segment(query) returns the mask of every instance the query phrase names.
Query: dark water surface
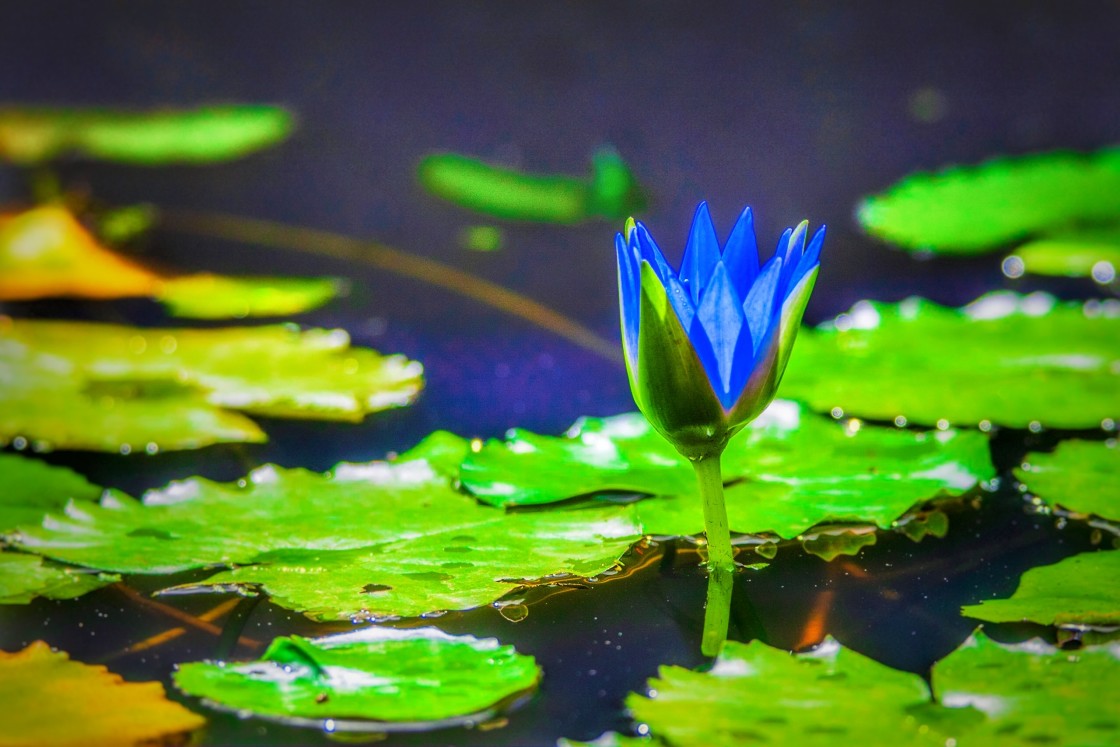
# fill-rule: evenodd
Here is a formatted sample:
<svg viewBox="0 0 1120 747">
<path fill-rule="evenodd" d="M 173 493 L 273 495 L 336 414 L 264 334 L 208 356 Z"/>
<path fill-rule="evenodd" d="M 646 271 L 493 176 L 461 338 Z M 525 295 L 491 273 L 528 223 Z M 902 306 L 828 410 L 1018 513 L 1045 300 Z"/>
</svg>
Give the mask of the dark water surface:
<svg viewBox="0 0 1120 747">
<path fill-rule="evenodd" d="M 997 258 L 916 260 L 862 235 L 851 219 L 857 200 L 915 170 L 1057 147 L 1091 149 L 1120 141 L 1119 5 L 1113 2 L 900 4 L 619 2 L 615 3 L 248 3 L 42 0 L 5 6 L 0 31 L 0 103 L 135 106 L 257 100 L 290 106 L 302 124 L 290 143 L 225 166 L 150 169 L 68 163 L 61 176 L 103 201 L 268 218 L 363 237 L 437 260 L 522 292 L 614 341 L 618 335 L 612 224 L 595 222 L 573 227 L 503 223 L 505 248 L 494 254 L 471 253 L 457 244 L 463 227 L 491 222 L 424 194 L 413 179 L 417 159 L 434 150 L 459 151 L 536 171 L 584 174 L 594 148 L 613 143 L 651 193 L 644 219 L 676 260 L 697 200 L 708 199 L 721 235 L 749 202 L 764 248 L 803 217 L 830 230 L 807 321 L 822 321 L 862 298 L 896 300 L 915 293 L 959 305 L 995 288 L 1044 289 L 1075 297 L 1084 286 L 1003 278 Z M 423 361 L 428 385 L 416 405 L 353 425 L 265 420 L 271 443 L 144 456 L 53 453 L 44 458 L 134 494 L 192 474 L 232 481 L 264 462 L 323 470 L 342 460 L 365 461 L 408 448 L 436 428 L 487 438 L 514 426 L 558 434 L 580 415 L 606 415 L 634 409 L 622 367 L 536 326 L 468 299 L 364 265 L 204 237 L 182 226 L 154 232 L 146 256 L 161 266 L 239 274 L 331 274 L 351 280 L 351 296 L 297 319 L 302 325 L 346 328 L 355 342 Z M 958 606 L 1012 591 L 1022 571 L 1090 547 L 1087 529 L 1031 512 L 1007 477 L 1031 434 L 1001 433 L 995 443 L 1004 486 L 952 514 L 949 536 L 918 543 L 890 534 L 857 556 L 828 563 L 789 547 L 765 570 L 742 573 L 735 590 L 731 637 L 795 648 L 817 630 L 892 666 L 923 673 L 973 630 Z M 492 635 L 537 658 L 546 673 L 540 691 L 501 728 L 391 737 L 384 745 L 552 745 L 559 736 L 586 738 L 629 725 L 620 704 L 663 664 L 698 666 L 704 579 L 687 544 L 650 546 L 618 577 L 583 588 L 532 592 L 528 617 L 514 624 L 490 607 L 431 620 L 448 632 Z M 197 630 L 144 654 L 114 655 L 126 646 L 177 624 L 112 588 L 76 600 L 0 608 L 0 648 L 12 650 L 40 637 L 85 662 L 103 661 L 128 679 L 167 679 L 173 663 L 214 656 L 219 639 Z M 139 302 L 0 304 L 0 314 L 96 319 L 150 325 L 172 323 L 155 304 Z M 207 744 L 301 744 L 328 741 L 321 734 L 208 712 Z M 244 633 L 260 641 L 291 632 L 314 635 L 329 629 L 264 603 L 251 611 Z M 0 167 L 0 200 L 23 199 L 24 175 Z M 163 602 L 197 615 L 219 599 L 177 597 Z M 1003 626 L 994 632 L 1008 640 L 1045 631 Z"/>
</svg>

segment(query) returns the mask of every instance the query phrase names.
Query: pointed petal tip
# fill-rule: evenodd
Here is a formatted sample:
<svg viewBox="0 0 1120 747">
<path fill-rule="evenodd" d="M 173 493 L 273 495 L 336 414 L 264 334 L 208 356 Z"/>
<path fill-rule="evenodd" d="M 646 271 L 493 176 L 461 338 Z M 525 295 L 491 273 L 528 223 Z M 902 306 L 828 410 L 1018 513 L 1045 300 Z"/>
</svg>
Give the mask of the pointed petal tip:
<svg viewBox="0 0 1120 747">
<path fill-rule="evenodd" d="M 624 226 L 624 234 L 628 242 L 635 229 L 637 225 L 635 219 L 631 216 L 626 219 Z"/>
</svg>

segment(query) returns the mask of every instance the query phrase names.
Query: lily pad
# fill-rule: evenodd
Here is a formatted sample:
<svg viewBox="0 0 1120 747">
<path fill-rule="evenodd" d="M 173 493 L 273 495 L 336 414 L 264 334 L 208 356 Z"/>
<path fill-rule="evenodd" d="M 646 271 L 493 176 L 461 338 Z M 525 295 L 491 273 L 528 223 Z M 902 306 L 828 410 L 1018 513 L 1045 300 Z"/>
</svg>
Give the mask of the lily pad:
<svg viewBox="0 0 1120 747">
<path fill-rule="evenodd" d="M 773 532 L 791 538 L 821 522 L 873 522 L 885 528 L 919 500 L 960 493 L 993 476 L 986 438 L 980 434 L 950 431 L 928 434 L 868 425 L 844 425 L 806 412 L 793 402 L 779 401 L 732 440 L 723 458 L 730 528 L 741 533 Z M 580 420 L 563 439 L 514 430 L 505 441 L 490 441 L 463 461 L 460 474 L 462 484 L 483 500 L 498 506 L 545 504 L 583 494 L 617 491 L 662 494 L 636 505 L 646 533 L 689 536 L 703 531 L 702 511 L 692 467 L 636 413 L 609 418 Z"/>
<path fill-rule="evenodd" d="M 913 174 L 879 195 L 867 197 L 857 212 L 860 224 L 869 232 L 909 250 L 930 250 L 946 254 L 980 254 L 1016 239 L 1077 222 L 1114 221 L 1120 214 L 1120 148 L 1113 147 L 1088 155 L 1058 152 L 992 160 L 978 166 L 953 167 L 938 173 Z"/>
<path fill-rule="evenodd" d="M 1117 488 L 1117 477 L 1120 473 L 1120 449 L 1114 439 L 1098 442 L 1073 439 L 1061 442 L 1053 453 L 1032 453 L 1015 475 L 1032 493 L 1051 503 L 1056 504 L 1076 513 L 1093 515 L 1112 520 L 1120 520 L 1120 495 Z"/>
<path fill-rule="evenodd" d="M 1117 714 L 1115 694 L 1120 690 L 1120 645 L 1086 648 L 1073 652 L 1060 650 L 1036 639 L 1017 645 L 1001 645 L 978 632 L 951 654 L 933 666 L 932 687 L 940 703 L 955 708 L 971 706 L 987 716 L 957 741 L 963 747 L 970 745 L 1012 746 L 1029 745 L 1077 746 L 1082 747 L 1115 745 L 1120 739 L 1120 719 Z"/>
<path fill-rule="evenodd" d="M 929 426 L 998 424 L 1022 429 L 1034 423 L 1057 428 L 1090 428 L 1120 416 L 1120 303 L 1062 303 L 1045 294 L 1017 295 L 1006 291 L 985 295 L 964 309 L 950 309 L 916 297 L 897 304 L 859 302 L 851 311 L 817 329 L 802 331 L 782 383 L 781 395 L 804 401 L 816 410 L 885 421 L 896 420 Z"/>
<path fill-rule="evenodd" d="M 173 316 L 212 319 L 239 317 L 282 316 L 303 312 L 321 306 L 344 289 L 342 282 L 329 278 L 235 278 L 206 274 L 171 277 L 153 272 L 101 246 L 66 208 L 55 205 L 46 205 L 16 214 L 0 215 L 0 300 L 24 300 L 54 297 L 76 297 L 96 299 L 151 297 L 167 305 Z"/>
<path fill-rule="evenodd" d="M 532 657 L 525 656 L 491 638 L 481 639 L 470 636 L 450 636 L 434 628 L 399 630 L 372 627 L 345 634 L 310 640 L 294 636 L 275 639 L 260 660 L 246 663 L 206 662 L 181 664 L 173 676 L 178 689 L 218 708 L 318 726 L 332 720 L 331 730 L 345 730 L 349 727 L 383 730 L 430 728 L 476 723 L 491 717 L 510 700 L 536 689 L 541 673 Z"/>
<path fill-rule="evenodd" d="M 46 561 L 39 556 L 0 550 L 0 604 L 25 604 L 40 596 L 56 600 L 71 599 L 118 581 L 120 577 L 113 574 L 92 573 L 87 570 L 71 568 Z"/>
<path fill-rule="evenodd" d="M 163 280 L 156 299 L 167 305 L 169 312 L 174 316 L 199 319 L 218 319 L 292 315 L 318 308 L 340 294 L 345 287 L 344 283 L 333 278 L 231 277 L 206 274 L 197 274 Z"/>
<path fill-rule="evenodd" d="M 1117 268 L 1120 268 L 1120 228 L 1106 231 L 1084 232 L 1050 235 L 1027 243 L 1016 249 L 1013 255 L 1004 261 L 1005 273 L 1018 267 L 1018 271 L 1039 275 L 1092 278 L 1101 283 L 1108 283 L 1115 280 Z M 1013 277 L 1018 272 L 1010 272 Z"/>
<path fill-rule="evenodd" d="M 987 600 L 962 608 L 963 615 L 991 622 L 1013 622 L 1028 621 L 1045 625 L 1070 625 L 1111 626 L 1120 625 L 1120 586 L 1116 583 L 1120 576 L 1120 551 L 1098 551 L 1074 555 L 1054 564 L 1032 568 L 1024 573 L 1016 590 L 1010 598 Z"/>
<path fill-rule="evenodd" d="M 11 441 L 41 450 L 59 448 L 121 451 L 195 448 L 212 443 L 267 440 L 260 428 L 236 410 L 259 415 L 357 421 L 369 413 L 408 404 L 420 390 L 422 366 L 399 355 L 383 356 L 373 350 L 350 348 L 348 335 L 342 330 L 303 330 L 285 325 L 222 329 L 146 329 L 94 323 L 0 319 L 0 442 Z"/>
<path fill-rule="evenodd" d="M 71 155 L 87 158 L 143 165 L 159 165 L 171 163 L 206 163 L 237 158 L 285 140 L 293 128 L 293 116 L 281 108 L 256 105 L 205 106 L 197 109 L 160 109 L 149 111 L 120 111 L 92 109 L 10 108 L 0 110 L 0 158 L 19 164 L 32 165 Z"/>
<path fill-rule="evenodd" d="M 90 747 L 94 745 L 132 745 L 169 739 L 202 727 L 206 720 L 167 698 L 159 682 L 126 682 L 102 666 L 92 666 L 73 661 L 65 653 L 52 651 L 45 642 L 39 641 L 16 653 L 0 652 L 0 723 L 4 724 L 0 742 L 7 747 Z"/>
<path fill-rule="evenodd" d="M 61 510 L 70 499 L 92 500 L 101 495 L 103 489 L 89 482 L 79 474 L 63 467 L 49 465 L 41 460 L 8 453 L 0 453 L 0 473 L 5 478 L 0 486 L 0 533 L 10 531 L 22 524 L 37 524 L 48 511 Z"/>
<path fill-rule="evenodd" d="M 97 503 L 76 501 L 38 527 L 24 527 L 11 538 L 22 549 L 87 567 L 129 573 L 166 573 L 222 565 L 241 566 L 212 576 L 194 587 L 253 593 L 262 587 L 277 603 L 319 619 L 379 618 L 416 615 L 437 610 L 465 609 L 493 602 L 525 581 L 564 576 L 591 577 L 612 567 L 642 533 L 630 507 L 606 506 L 585 510 L 513 514 L 485 506 L 458 492 L 423 459 L 408 458 L 396 463 L 343 464 L 327 475 L 296 469 L 261 467 L 239 484 L 220 484 L 201 479 L 187 480 L 147 494 L 142 502 L 114 492 Z"/>
<path fill-rule="evenodd" d="M 756 641 L 748 645 L 728 640 L 710 672 L 697 672 L 674 666 L 661 667 L 658 678 L 651 680 L 649 696 L 630 695 L 626 702 L 636 720 L 647 725 L 652 734 L 677 747 L 721 746 L 738 747 L 749 742 L 814 746 L 854 745 L 945 744 L 946 734 L 939 733 L 944 717 L 931 703 L 927 684 L 916 674 L 894 670 L 839 645 L 828 638 L 812 653 L 794 655 Z"/>
<path fill-rule="evenodd" d="M 589 742 L 571 740 L 564 738 L 558 740 L 557 747 L 655 747 L 663 743 L 658 740 L 654 740 L 648 737 L 635 737 L 622 735 L 612 732 L 608 732 Z"/>
</svg>

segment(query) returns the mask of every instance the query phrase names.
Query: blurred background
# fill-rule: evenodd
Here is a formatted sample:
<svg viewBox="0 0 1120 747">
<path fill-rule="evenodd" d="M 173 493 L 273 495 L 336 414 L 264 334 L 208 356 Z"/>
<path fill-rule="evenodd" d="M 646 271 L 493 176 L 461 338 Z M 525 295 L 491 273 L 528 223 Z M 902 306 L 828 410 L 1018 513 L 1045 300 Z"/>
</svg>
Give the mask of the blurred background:
<svg viewBox="0 0 1120 747">
<path fill-rule="evenodd" d="M 634 171 L 650 200 L 640 215 L 673 261 L 678 260 L 697 201 L 708 200 L 722 240 L 744 204 L 752 205 L 764 255 L 784 229 L 804 219 L 829 226 L 822 270 L 806 320 L 819 323 L 862 298 L 896 300 L 917 293 L 954 306 L 1008 283 L 996 258 L 918 260 L 862 234 L 852 217 L 859 200 L 914 171 L 1054 148 L 1094 149 L 1120 140 L 1120 4 L 1111 1 L 894 3 L 458 2 L 378 3 L 47 1 L 5 4 L 0 32 L 0 103 L 148 108 L 237 102 L 279 104 L 298 116 L 298 129 L 289 141 L 244 159 L 218 165 L 147 168 L 87 162 L 63 165 L 63 182 L 113 204 L 151 203 L 161 208 L 262 218 L 370 239 L 462 270 L 527 295 L 614 342 L 618 334 L 613 238 L 622 222 L 593 219 L 575 227 L 494 220 L 437 199 L 417 184 L 416 165 L 428 153 L 450 150 L 530 172 L 586 175 L 595 149 L 611 144 Z M 603 415 L 633 409 L 622 366 L 531 323 L 428 283 L 364 264 L 208 237 L 179 225 L 154 231 L 144 259 L 161 266 L 237 274 L 333 275 L 350 279 L 351 295 L 295 319 L 306 326 L 342 326 L 358 344 L 417 358 L 426 366 L 428 385 L 416 406 L 370 417 L 361 426 L 267 421 L 271 444 L 159 456 L 159 475 L 121 469 L 116 457 L 91 457 L 81 466 L 94 480 L 135 490 L 196 472 L 231 480 L 263 460 L 323 470 L 341 459 L 364 460 L 407 448 L 437 427 L 484 438 L 516 426 L 557 433 L 582 414 Z M 67 315 L 144 324 L 171 324 L 155 303 L 29 304 L 20 314 Z M 465 249 L 459 235 L 474 225 L 497 225 L 504 238 L 498 252 Z M 23 173 L 0 166 L 0 198 L 9 203 L 27 199 Z M 1011 287 L 1025 290 L 1045 282 L 1024 280 Z"/>
</svg>

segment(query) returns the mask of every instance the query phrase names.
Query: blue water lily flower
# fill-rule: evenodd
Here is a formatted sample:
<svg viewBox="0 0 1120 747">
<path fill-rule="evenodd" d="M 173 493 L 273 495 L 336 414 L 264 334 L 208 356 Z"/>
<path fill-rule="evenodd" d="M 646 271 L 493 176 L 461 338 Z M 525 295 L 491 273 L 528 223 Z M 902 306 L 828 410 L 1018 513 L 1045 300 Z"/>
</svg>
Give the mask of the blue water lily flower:
<svg viewBox="0 0 1120 747">
<path fill-rule="evenodd" d="M 817 275 L 825 228 L 818 229 L 806 247 L 807 221 L 784 232 L 772 257 L 760 268 L 751 208 L 744 209 L 721 252 L 706 202 L 700 204 L 696 211 L 679 272 L 673 270 L 644 225 L 630 221 L 616 239 L 623 345 L 631 388 L 636 403 L 652 425 L 684 455 L 695 460 L 720 454 L 731 436 L 761 412 L 774 397 Z"/>
</svg>

